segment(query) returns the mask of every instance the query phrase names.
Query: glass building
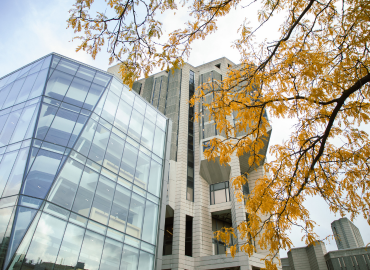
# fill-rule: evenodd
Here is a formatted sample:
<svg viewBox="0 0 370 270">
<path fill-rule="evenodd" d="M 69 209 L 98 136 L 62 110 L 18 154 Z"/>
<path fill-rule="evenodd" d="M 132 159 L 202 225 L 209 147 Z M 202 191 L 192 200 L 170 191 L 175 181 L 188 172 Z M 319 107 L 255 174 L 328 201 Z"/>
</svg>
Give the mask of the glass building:
<svg viewBox="0 0 370 270">
<path fill-rule="evenodd" d="M 69 269 L 110 270 L 147 270 L 155 269 L 158 248 L 162 253 L 164 221 L 161 209 L 165 207 L 166 189 L 169 153 L 166 149 L 170 144 L 168 132 L 172 124 L 166 117 L 110 74 L 55 54 L 50 54 L 0 79 L 0 266 L 2 270 L 29 269 L 65 270 Z"/>
</svg>

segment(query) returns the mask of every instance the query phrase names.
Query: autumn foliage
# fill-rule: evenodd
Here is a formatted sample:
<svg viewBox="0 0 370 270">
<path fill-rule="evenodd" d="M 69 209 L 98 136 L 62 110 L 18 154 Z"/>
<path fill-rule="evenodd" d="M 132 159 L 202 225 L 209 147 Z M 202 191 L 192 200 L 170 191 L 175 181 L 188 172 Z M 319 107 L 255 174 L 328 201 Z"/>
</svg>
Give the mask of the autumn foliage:
<svg viewBox="0 0 370 270">
<path fill-rule="evenodd" d="M 327 202 L 331 211 L 343 215 L 350 212 L 352 218 L 362 215 L 369 220 L 370 198 L 370 149 L 369 136 L 363 129 L 370 119 L 370 65 L 369 56 L 370 2 L 357 0 L 305 0 L 256 0 L 261 6 L 259 18 L 261 26 L 276 13 L 282 13 L 287 16 L 280 28 L 280 39 L 269 43 L 254 44 L 258 29 L 251 29 L 246 23 L 239 27 L 240 38 L 233 43 L 240 53 L 241 65 L 229 71 L 229 76 L 217 83 L 217 88 L 207 83 L 200 88 L 190 102 L 194 105 L 203 97 L 206 91 L 213 91 L 214 98 L 206 107 L 217 124 L 217 129 L 225 135 L 225 139 L 213 139 L 206 155 L 209 159 L 219 156 L 221 162 L 229 162 L 232 154 L 241 155 L 245 152 L 252 153 L 249 164 L 263 165 L 264 156 L 258 155 L 270 126 L 264 112 L 273 118 L 291 118 L 296 120 L 293 133 L 283 144 L 270 146 L 270 150 L 275 159 L 265 164 L 266 175 L 257 182 L 256 186 L 244 201 L 250 219 L 238 225 L 239 234 L 247 243 L 231 249 L 232 255 L 239 250 L 252 255 L 255 251 L 254 242 L 259 235 L 259 245 L 271 253 L 265 259 L 266 268 L 274 269 L 279 248 L 290 249 L 293 245 L 288 233 L 292 226 L 301 226 L 303 240 L 309 244 L 318 238 L 314 231 L 315 225 L 303 203 L 308 196 L 320 196 Z M 93 0 L 76 0 L 68 24 L 78 33 L 82 33 L 80 49 L 87 50 L 94 58 L 105 43 L 111 55 L 110 62 L 117 61 L 122 63 L 120 71 L 125 83 L 130 84 L 140 76 L 147 76 L 155 67 L 168 68 L 180 66 L 189 54 L 192 42 L 197 39 L 204 39 L 208 34 L 217 31 L 217 18 L 227 16 L 231 9 L 249 4 L 240 0 L 201 0 L 177 2 L 171 0 L 157 1 L 108 0 L 106 4 L 115 11 L 115 16 L 109 18 L 101 12 L 92 18 L 88 11 Z M 184 5 L 190 9 L 191 17 L 184 27 L 163 38 L 161 28 L 164 23 L 157 20 L 157 13 L 178 9 L 178 5 Z M 249 179 L 247 175 L 231 179 L 236 191 Z M 228 230 L 217 235 L 226 241 L 233 232 Z M 237 131 L 247 131 L 246 136 L 236 137 Z M 232 112 L 236 113 L 235 124 L 229 121 Z M 239 199 L 244 200 L 243 195 L 239 192 Z"/>
</svg>

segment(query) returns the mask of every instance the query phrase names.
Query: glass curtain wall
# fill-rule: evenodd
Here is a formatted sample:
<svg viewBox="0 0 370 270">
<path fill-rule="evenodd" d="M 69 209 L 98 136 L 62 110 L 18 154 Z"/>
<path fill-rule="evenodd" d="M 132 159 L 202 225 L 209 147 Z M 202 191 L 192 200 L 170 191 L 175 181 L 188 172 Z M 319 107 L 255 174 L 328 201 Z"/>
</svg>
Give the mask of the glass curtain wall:
<svg viewBox="0 0 370 270">
<path fill-rule="evenodd" d="M 110 75 L 56 55 L 50 55 L 0 80 L 0 179 L 0 268 L 6 269 L 153 269 L 158 226 L 159 209 L 167 127 L 167 119 Z"/>
</svg>

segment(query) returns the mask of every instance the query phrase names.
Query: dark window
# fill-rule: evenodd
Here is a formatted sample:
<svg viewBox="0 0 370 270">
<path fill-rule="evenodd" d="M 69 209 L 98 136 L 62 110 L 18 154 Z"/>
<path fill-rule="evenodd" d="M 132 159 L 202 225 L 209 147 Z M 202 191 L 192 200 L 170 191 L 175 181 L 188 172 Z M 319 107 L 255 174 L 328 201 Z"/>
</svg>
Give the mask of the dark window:
<svg viewBox="0 0 370 270">
<path fill-rule="evenodd" d="M 185 240 L 185 255 L 188 256 L 192 257 L 192 241 L 193 229 L 192 231 L 193 225 L 193 217 L 189 216 L 186 216 L 186 223 Z"/>
<path fill-rule="evenodd" d="M 167 217 L 165 220 L 165 225 L 164 238 L 163 251 L 163 255 L 172 255 L 172 251 L 173 235 L 173 217 Z"/>
<path fill-rule="evenodd" d="M 232 227 L 231 214 L 232 213 L 226 213 L 228 214 L 214 215 L 212 217 L 212 230 L 214 234 L 217 231 Z M 233 239 L 231 236 L 228 245 L 224 242 L 220 241 L 215 238 L 212 239 L 212 243 L 213 255 L 224 254 L 225 254 L 229 247 L 233 245 Z"/>
</svg>

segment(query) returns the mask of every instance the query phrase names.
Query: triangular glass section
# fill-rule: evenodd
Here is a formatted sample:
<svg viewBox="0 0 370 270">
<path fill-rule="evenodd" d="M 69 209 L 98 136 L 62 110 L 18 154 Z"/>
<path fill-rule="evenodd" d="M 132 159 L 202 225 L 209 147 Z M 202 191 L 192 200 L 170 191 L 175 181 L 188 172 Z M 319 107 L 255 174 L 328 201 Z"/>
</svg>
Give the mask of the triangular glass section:
<svg viewBox="0 0 370 270">
<path fill-rule="evenodd" d="M 10 260 L 13 256 L 19 245 L 23 239 L 30 225 L 34 219 L 37 210 L 19 206 L 17 208 L 16 215 L 14 221 L 14 228 L 11 235 L 9 243 L 8 251 L 6 257 L 4 268 L 5 270 Z"/>
</svg>

